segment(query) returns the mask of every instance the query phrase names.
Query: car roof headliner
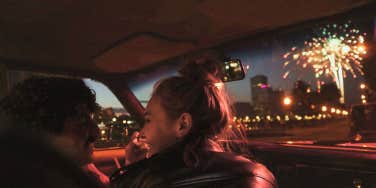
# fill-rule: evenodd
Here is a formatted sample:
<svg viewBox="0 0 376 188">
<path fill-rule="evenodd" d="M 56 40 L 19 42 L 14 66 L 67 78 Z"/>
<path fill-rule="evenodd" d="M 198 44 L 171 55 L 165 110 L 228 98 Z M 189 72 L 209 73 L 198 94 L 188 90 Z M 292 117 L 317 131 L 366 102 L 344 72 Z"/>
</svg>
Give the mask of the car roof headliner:
<svg viewBox="0 0 376 188">
<path fill-rule="evenodd" d="M 85 1 L 61 0 L 57 1 L 23 0 L 19 1 L 1 1 L 0 6 L 0 61 L 8 66 L 19 67 L 37 67 L 51 69 L 98 73 L 126 73 L 139 70 L 180 55 L 221 44 L 235 39 L 286 26 L 337 14 L 370 3 L 370 0 L 317 0 L 313 1 L 297 0 L 235 0 L 230 2 L 226 0 L 169 0 L 105 1 L 95 0 Z"/>
</svg>

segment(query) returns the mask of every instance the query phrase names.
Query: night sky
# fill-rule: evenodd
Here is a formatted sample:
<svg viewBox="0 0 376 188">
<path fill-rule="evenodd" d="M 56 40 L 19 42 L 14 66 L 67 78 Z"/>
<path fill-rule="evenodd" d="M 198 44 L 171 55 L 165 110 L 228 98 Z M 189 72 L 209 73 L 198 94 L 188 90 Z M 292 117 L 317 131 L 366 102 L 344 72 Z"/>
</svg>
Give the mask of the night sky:
<svg viewBox="0 0 376 188">
<path fill-rule="evenodd" d="M 251 98 L 250 83 L 250 78 L 257 75 L 264 75 L 268 77 L 268 81 L 272 88 L 276 90 L 278 89 L 282 89 L 288 94 L 293 87 L 295 81 L 302 80 L 310 84 L 313 89 L 316 89 L 316 80 L 313 71 L 310 69 L 305 69 L 299 68 L 292 72 L 287 79 L 281 78 L 287 69 L 282 68 L 284 60 L 281 56 L 285 53 L 292 47 L 290 46 L 283 47 L 279 42 L 274 42 L 272 43 L 264 43 L 257 47 L 253 46 L 247 47 L 242 46 L 241 49 L 231 49 L 227 54 L 232 57 L 241 59 L 242 63 L 251 67 L 245 79 L 241 81 L 232 82 L 227 84 L 230 93 L 235 97 L 236 101 L 246 102 L 250 102 Z M 344 79 L 345 85 L 346 104 L 360 103 L 360 93 L 359 84 L 362 82 L 363 78 L 359 77 L 355 79 L 351 77 Z M 331 78 L 326 78 L 325 81 L 330 82 Z"/>
</svg>

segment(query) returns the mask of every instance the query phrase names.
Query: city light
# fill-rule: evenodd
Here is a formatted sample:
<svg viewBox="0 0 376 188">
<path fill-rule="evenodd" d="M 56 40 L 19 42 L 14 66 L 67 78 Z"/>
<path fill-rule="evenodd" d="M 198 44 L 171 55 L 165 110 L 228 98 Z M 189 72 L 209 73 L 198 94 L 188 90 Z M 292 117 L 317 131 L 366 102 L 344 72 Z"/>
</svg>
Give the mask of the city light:
<svg viewBox="0 0 376 188">
<path fill-rule="evenodd" d="M 295 115 L 295 119 L 299 121 L 303 119 L 301 116 L 297 115 Z"/>
<path fill-rule="evenodd" d="M 289 97 L 285 97 L 283 100 L 283 104 L 286 106 L 290 106 L 292 103 L 292 99 Z"/>
<path fill-rule="evenodd" d="M 326 106 L 322 106 L 321 110 L 324 112 L 326 112 L 328 110 Z"/>
<path fill-rule="evenodd" d="M 366 104 L 367 102 L 367 100 L 362 100 L 362 104 Z"/>
<path fill-rule="evenodd" d="M 337 109 L 336 112 L 336 114 L 341 114 L 341 110 Z"/>
<path fill-rule="evenodd" d="M 112 121 L 115 122 L 118 120 L 114 117 L 113 119 L 112 117 Z"/>
<path fill-rule="evenodd" d="M 363 100 L 367 98 L 366 97 L 365 95 L 361 95 L 361 99 Z"/>
<path fill-rule="evenodd" d="M 97 126 L 100 128 L 104 128 L 106 125 L 105 126 L 104 122 L 100 122 Z"/>
<path fill-rule="evenodd" d="M 230 62 L 230 66 L 234 68 L 237 67 L 238 67 L 238 63 L 236 63 L 232 62 L 231 64 Z"/>
<path fill-rule="evenodd" d="M 363 82 L 361 85 L 360 83 L 360 88 L 363 89 L 367 88 L 366 87 L 366 86 Z"/>
<path fill-rule="evenodd" d="M 350 114 L 348 112 L 344 110 L 342 113 L 345 117 L 346 116 Z"/>
<path fill-rule="evenodd" d="M 269 85 L 265 84 L 258 83 L 260 84 L 256 85 L 260 88 L 265 89 L 265 88 L 269 88 Z"/>
<path fill-rule="evenodd" d="M 304 118 L 306 120 L 311 120 L 315 117 L 312 116 L 309 116 L 305 115 Z"/>
<path fill-rule="evenodd" d="M 104 135 L 106 134 L 106 131 L 105 130 L 101 130 L 101 134 Z"/>
<path fill-rule="evenodd" d="M 285 121 L 289 121 L 290 119 L 288 115 L 285 115 Z"/>
<path fill-rule="evenodd" d="M 335 113 L 336 111 L 336 109 L 335 108 L 331 108 L 331 113 Z"/>
</svg>

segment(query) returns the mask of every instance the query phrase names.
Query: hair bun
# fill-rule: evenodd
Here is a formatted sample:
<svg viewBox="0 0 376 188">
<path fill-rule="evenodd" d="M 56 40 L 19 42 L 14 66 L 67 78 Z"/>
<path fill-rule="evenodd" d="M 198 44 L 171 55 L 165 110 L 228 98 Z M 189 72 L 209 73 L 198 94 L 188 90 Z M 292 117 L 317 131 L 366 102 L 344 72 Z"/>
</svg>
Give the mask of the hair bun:
<svg viewBox="0 0 376 188">
<path fill-rule="evenodd" d="M 219 58 L 218 58 L 212 54 L 205 54 L 195 58 L 189 59 L 182 67 L 179 71 L 182 77 L 183 77 L 190 80 L 195 83 L 210 83 L 208 84 L 215 83 L 221 81 L 221 69 L 220 62 Z"/>
</svg>

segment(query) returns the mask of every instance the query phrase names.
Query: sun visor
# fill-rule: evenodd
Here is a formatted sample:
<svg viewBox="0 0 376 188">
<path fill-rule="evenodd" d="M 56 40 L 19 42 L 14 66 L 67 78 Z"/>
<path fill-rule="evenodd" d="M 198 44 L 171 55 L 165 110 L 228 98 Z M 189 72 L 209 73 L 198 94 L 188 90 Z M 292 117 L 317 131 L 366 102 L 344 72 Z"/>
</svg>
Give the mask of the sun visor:
<svg viewBox="0 0 376 188">
<path fill-rule="evenodd" d="M 99 68 L 107 72 L 119 73 L 126 72 L 134 71 L 148 66 L 156 62 L 159 62 L 165 60 L 174 56 L 177 56 L 194 49 L 194 43 L 189 41 L 171 40 L 161 36 L 157 35 L 148 35 L 140 35 L 129 39 L 125 39 L 119 42 L 111 48 L 107 49 L 101 54 L 95 58 L 95 65 Z"/>
</svg>

